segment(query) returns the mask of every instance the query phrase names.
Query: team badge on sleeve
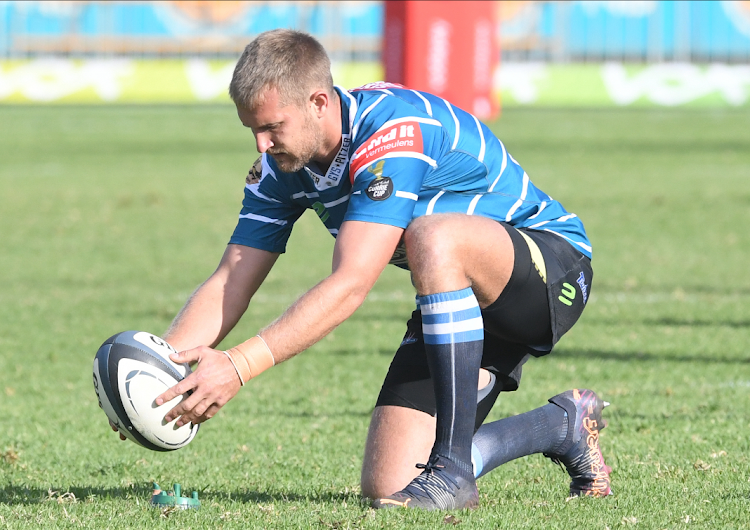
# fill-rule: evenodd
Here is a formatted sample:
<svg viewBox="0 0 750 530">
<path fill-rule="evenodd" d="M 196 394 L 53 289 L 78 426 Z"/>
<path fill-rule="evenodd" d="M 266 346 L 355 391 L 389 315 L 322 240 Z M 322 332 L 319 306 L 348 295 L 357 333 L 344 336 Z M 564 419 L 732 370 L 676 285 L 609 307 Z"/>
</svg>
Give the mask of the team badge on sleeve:
<svg viewBox="0 0 750 530">
<path fill-rule="evenodd" d="M 368 172 L 374 174 L 376 178 L 370 183 L 365 191 L 366 195 L 371 199 L 375 201 L 381 201 L 390 197 L 393 191 L 393 183 L 391 179 L 383 176 L 383 168 L 386 161 L 382 160 L 380 162 L 367 169 Z"/>
<path fill-rule="evenodd" d="M 381 201 L 390 197 L 393 190 L 393 181 L 388 177 L 378 177 L 369 184 L 366 190 L 366 195 L 371 199 L 375 201 Z"/>
<path fill-rule="evenodd" d="M 258 183 L 261 179 L 262 175 L 262 157 L 259 157 L 254 163 L 246 177 L 246 184 L 250 185 Z"/>
</svg>

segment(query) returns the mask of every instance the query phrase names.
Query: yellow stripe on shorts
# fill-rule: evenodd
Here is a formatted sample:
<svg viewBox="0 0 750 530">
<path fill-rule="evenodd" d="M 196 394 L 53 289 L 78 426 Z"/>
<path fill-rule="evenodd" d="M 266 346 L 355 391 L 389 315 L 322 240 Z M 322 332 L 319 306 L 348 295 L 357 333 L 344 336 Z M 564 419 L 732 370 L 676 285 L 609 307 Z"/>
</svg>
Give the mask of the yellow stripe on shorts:
<svg viewBox="0 0 750 530">
<path fill-rule="evenodd" d="M 547 279 L 546 267 L 543 256 L 537 244 L 527 235 L 519 229 L 518 232 L 524 239 L 529 247 L 532 263 L 546 285 Z"/>
</svg>

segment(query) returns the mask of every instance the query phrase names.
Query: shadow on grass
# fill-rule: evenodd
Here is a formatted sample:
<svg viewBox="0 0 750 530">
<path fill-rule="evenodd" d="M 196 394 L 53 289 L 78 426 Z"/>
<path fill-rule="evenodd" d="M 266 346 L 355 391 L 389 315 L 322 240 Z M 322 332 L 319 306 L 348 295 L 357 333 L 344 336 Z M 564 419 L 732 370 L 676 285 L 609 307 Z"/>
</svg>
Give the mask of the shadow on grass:
<svg viewBox="0 0 750 530">
<path fill-rule="evenodd" d="M 300 411 L 290 412 L 286 410 L 276 412 L 278 414 L 285 417 L 304 418 L 327 419 L 335 418 L 343 416 L 354 417 L 369 417 L 373 411 L 373 407 L 366 410 L 352 411 L 340 411 L 324 413 L 313 411 Z"/>
<path fill-rule="evenodd" d="M 82 502 L 92 498 L 99 498 L 130 499 L 135 498 L 146 499 L 150 498 L 152 491 L 150 485 L 146 484 L 129 487 L 110 488 L 66 486 L 52 485 L 47 489 L 9 484 L 0 489 L 0 504 L 13 505 L 27 505 L 40 504 L 48 502 Z M 67 494 L 73 494 L 74 498 Z"/>
<path fill-rule="evenodd" d="M 53 486 L 46 490 L 38 487 L 16 486 L 11 484 L 0 489 L 0 504 L 11 506 L 16 505 L 32 505 L 50 503 L 84 502 L 89 499 L 116 499 L 129 500 L 137 498 L 145 501 L 151 498 L 152 488 L 147 484 L 116 488 L 61 486 Z M 354 492 L 312 492 L 305 494 L 286 491 L 261 491 L 243 490 L 201 492 L 199 489 L 199 498 L 202 503 L 219 502 L 239 502 L 245 504 L 261 504 L 299 502 L 340 503 L 344 501 L 351 503 L 368 503 L 360 495 Z M 183 491 L 183 495 L 189 495 L 190 491 Z"/>
<path fill-rule="evenodd" d="M 635 351 L 633 352 L 620 352 L 596 350 L 576 350 L 560 349 L 553 352 L 549 357 L 558 359 L 565 358 L 597 359 L 627 362 L 636 361 L 648 361 L 671 362 L 717 364 L 750 364 L 750 357 L 706 356 L 708 355 L 684 355 L 658 354 Z"/>
<path fill-rule="evenodd" d="M 661 319 L 645 320 L 642 323 L 646 325 L 663 326 L 677 326 L 700 327 L 720 327 L 743 328 L 750 328 L 750 321 L 746 320 L 745 321 L 709 320 L 683 319 L 667 318 L 659 318 Z"/>
<path fill-rule="evenodd" d="M 686 319 L 673 318 L 667 317 L 655 319 L 619 319 L 603 318 L 597 317 L 596 320 L 592 319 L 590 323 L 602 326 L 620 326 L 627 325 L 648 326 L 661 327 L 659 326 L 678 327 L 693 327 L 708 328 L 712 327 L 719 328 L 724 327 L 741 329 L 744 328 L 750 328 L 750 320 L 742 320 L 738 321 L 728 320 Z"/>
<path fill-rule="evenodd" d="M 207 492 L 201 495 L 201 499 L 205 499 L 206 502 L 210 501 L 219 502 L 237 502 L 248 504 L 291 503 L 297 502 L 314 503 L 334 503 L 339 504 L 344 501 L 348 503 L 367 503 L 367 501 L 357 493 L 353 492 L 312 492 L 304 494 L 286 491 L 266 491 L 237 490 L 233 491 L 225 491 Z"/>
</svg>

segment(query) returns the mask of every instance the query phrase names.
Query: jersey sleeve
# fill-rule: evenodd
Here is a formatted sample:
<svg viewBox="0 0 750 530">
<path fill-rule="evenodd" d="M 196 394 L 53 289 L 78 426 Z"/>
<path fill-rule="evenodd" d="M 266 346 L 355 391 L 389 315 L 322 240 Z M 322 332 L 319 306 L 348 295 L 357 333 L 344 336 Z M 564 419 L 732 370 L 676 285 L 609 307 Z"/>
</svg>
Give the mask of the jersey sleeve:
<svg viewBox="0 0 750 530">
<path fill-rule="evenodd" d="M 432 118 L 412 115 L 399 117 L 391 115 L 389 119 L 373 123 L 361 130 L 359 135 L 363 140 L 354 142 L 356 149 L 350 163 L 350 179 L 352 183 L 352 193 L 345 219 L 380 223 L 406 228 L 410 222 L 426 176 L 437 167 L 437 161 L 445 147 L 445 138 L 440 122 Z"/>
<path fill-rule="evenodd" d="M 283 253 L 294 223 L 304 212 L 304 207 L 296 204 L 291 200 L 283 185 L 278 180 L 274 171 L 264 156 L 256 161 L 247 178 L 244 193 L 244 197 L 238 223 L 228 243 L 247 246 L 267 251 Z"/>
</svg>

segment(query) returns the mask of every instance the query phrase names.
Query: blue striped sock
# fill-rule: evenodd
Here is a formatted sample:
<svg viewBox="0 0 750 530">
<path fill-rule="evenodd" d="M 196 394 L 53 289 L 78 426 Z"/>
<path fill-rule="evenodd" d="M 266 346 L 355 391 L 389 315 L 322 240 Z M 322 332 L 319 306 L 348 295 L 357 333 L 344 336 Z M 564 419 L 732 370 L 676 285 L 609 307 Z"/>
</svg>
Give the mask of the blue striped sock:
<svg viewBox="0 0 750 530">
<path fill-rule="evenodd" d="M 483 322 L 480 307 L 470 287 L 458 291 L 438 293 L 419 297 L 418 301 L 422 314 L 423 333 L 428 362 L 435 389 L 437 412 L 436 439 L 432 454 L 447 457 L 468 473 L 472 473 L 471 447 L 476 411 L 478 374 L 481 362 L 483 346 Z"/>
</svg>

